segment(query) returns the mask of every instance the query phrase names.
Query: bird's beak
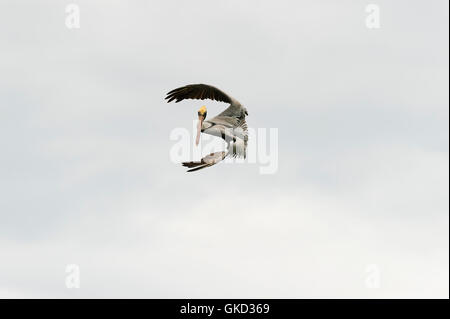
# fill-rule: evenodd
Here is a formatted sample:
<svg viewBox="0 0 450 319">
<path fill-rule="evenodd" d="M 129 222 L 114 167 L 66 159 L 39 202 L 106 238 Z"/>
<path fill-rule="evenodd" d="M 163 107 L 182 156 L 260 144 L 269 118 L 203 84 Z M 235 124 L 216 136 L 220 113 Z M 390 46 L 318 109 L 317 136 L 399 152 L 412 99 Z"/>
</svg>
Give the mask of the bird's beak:
<svg viewBox="0 0 450 319">
<path fill-rule="evenodd" d="M 202 125 L 204 118 L 203 116 L 199 116 L 199 120 L 197 126 L 196 144 L 196 146 L 198 146 L 200 139 L 200 137 Z"/>
</svg>

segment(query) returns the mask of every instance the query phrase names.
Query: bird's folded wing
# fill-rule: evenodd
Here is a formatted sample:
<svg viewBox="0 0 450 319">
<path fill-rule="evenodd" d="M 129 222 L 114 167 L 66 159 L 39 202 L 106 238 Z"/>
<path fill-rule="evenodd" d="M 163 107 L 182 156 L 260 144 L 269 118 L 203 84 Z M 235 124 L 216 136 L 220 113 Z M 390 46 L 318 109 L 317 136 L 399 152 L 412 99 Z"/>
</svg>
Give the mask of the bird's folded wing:
<svg viewBox="0 0 450 319">
<path fill-rule="evenodd" d="M 227 153 L 223 151 L 218 152 L 212 153 L 204 157 L 199 161 L 183 162 L 182 165 L 186 167 L 191 168 L 186 172 L 191 172 L 195 171 L 212 166 L 218 163 L 224 159 L 226 157 Z"/>
</svg>

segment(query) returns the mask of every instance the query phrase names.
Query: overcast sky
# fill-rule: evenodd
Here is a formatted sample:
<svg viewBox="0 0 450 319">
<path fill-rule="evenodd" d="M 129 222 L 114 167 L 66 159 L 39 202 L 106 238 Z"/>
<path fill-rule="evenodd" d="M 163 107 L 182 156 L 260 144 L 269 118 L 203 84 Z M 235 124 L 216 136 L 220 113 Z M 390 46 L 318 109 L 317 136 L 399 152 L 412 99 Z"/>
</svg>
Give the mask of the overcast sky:
<svg viewBox="0 0 450 319">
<path fill-rule="evenodd" d="M 0 297 L 61 297 L 216 298 L 220 297 L 287 298 L 338 297 L 344 298 L 449 297 L 449 189 L 448 0 L 418 1 L 248 1 L 106 1 L 72 1 L 80 7 L 80 29 L 66 28 L 66 1 L 1 1 L 0 10 Z M 177 104 L 165 104 L 165 92 L 190 82 L 216 85 L 242 102 L 249 110 L 248 125 L 253 128 L 278 128 L 278 172 L 261 176 L 258 164 L 222 164 L 190 175 L 168 156 L 174 143 L 169 137 L 174 128 L 191 129 L 198 108 L 205 103 L 211 117 L 227 105 L 214 102 L 189 101 Z M 366 5 L 372 2 L 380 6 L 380 29 L 366 28 Z M 80 289 L 65 287 L 67 264 L 80 266 Z M 378 278 L 375 287 L 368 284 L 374 277 Z"/>
</svg>

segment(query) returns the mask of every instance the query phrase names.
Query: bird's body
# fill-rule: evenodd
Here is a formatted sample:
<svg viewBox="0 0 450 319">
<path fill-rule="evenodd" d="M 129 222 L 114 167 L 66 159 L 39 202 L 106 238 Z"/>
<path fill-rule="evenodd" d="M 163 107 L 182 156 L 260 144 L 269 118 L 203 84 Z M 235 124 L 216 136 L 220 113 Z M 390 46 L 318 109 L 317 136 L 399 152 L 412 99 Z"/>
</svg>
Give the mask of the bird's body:
<svg viewBox="0 0 450 319">
<path fill-rule="evenodd" d="M 194 171 L 202 168 L 209 167 L 216 164 L 228 156 L 239 157 L 246 157 L 246 151 L 248 136 L 247 126 L 245 118 L 248 113 L 246 109 L 235 99 L 216 88 L 205 84 L 194 84 L 178 88 L 169 92 L 166 98 L 169 102 L 175 100 L 176 103 L 185 99 L 208 99 L 225 102 L 230 104 L 228 108 L 216 116 L 209 120 L 205 120 L 207 114 L 206 107 L 203 106 L 198 112 L 199 119 L 199 123 L 196 144 L 199 142 L 200 133 L 207 134 L 222 138 L 227 142 L 228 148 L 226 152 L 220 152 L 212 153 L 204 158 L 199 162 L 186 162 L 182 164 L 192 169 L 187 171 Z"/>
</svg>

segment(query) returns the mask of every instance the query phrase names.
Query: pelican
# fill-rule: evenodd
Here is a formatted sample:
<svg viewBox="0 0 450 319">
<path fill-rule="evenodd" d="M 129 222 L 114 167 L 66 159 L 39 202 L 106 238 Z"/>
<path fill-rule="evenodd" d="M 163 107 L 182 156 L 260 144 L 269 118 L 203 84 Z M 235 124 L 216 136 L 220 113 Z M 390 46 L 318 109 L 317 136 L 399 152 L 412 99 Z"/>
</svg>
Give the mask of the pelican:
<svg viewBox="0 0 450 319">
<path fill-rule="evenodd" d="M 198 119 L 196 140 L 195 142 L 198 146 L 201 133 L 212 135 L 224 139 L 227 143 L 227 150 L 219 152 L 212 153 L 204 157 L 200 161 L 184 162 L 181 164 L 190 169 L 186 172 L 192 172 L 215 165 L 224 159 L 228 156 L 246 158 L 246 152 L 248 136 L 247 124 L 245 118 L 248 113 L 246 108 L 242 106 L 240 102 L 217 88 L 206 84 L 191 84 L 173 90 L 167 93 L 166 99 L 168 103 L 175 101 L 177 103 L 185 99 L 197 99 L 201 100 L 208 99 L 227 103 L 231 104 L 224 111 L 209 120 L 205 120 L 207 115 L 207 110 L 204 105 L 197 111 Z"/>
</svg>

